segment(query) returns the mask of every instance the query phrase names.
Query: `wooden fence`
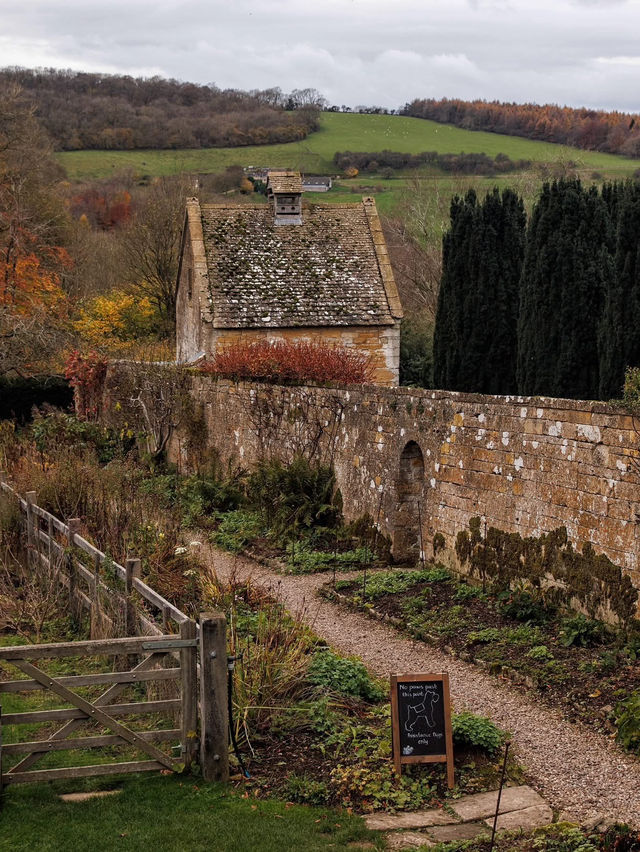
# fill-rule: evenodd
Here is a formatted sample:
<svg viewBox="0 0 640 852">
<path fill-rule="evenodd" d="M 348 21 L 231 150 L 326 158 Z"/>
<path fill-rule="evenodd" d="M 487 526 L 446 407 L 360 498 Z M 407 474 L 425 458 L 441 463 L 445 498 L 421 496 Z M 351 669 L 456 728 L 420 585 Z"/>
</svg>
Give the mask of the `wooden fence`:
<svg viewBox="0 0 640 852">
<path fill-rule="evenodd" d="M 226 622 L 221 613 L 201 613 L 199 625 L 140 579 L 140 560 L 128 559 L 124 567 L 114 562 L 78 533 L 80 522 L 74 518 L 65 523 L 37 505 L 34 491 L 22 497 L 0 476 L 0 491 L 16 501 L 25 515 L 26 572 L 37 571 L 67 589 L 71 606 L 90 613 L 92 640 L 79 642 L 0 647 L 0 662 L 15 667 L 28 678 L 0 682 L 0 790 L 3 785 L 33 781 L 160 769 L 189 768 L 198 755 L 205 780 L 227 781 L 229 776 L 228 737 Z M 147 760 L 28 771 L 45 754 L 66 749 L 89 749 L 118 745 L 130 745 L 146 754 Z M 54 677 L 32 661 L 108 655 L 120 660 L 134 654 L 140 660 L 130 669 Z M 1 694 L 29 692 L 47 689 L 72 707 L 2 714 Z M 175 698 L 112 704 L 131 684 L 155 682 L 178 685 Z M 46 739 L 2 745 L 2 726 L 40 723 L 50 725 L 57 722 L 65 723 Z M 180 727 L 144 731 L 136 730 L 114 718 L 151 713 L 180 718 Z M 92 701 L 72 690 L 110 683 L 111 687 Z M 180 742 L 180 757 L 169 756 L 153 743 L 173 741 Z M 99 725 L 101 734 L 69 738 L 84 723 Z M 1 759 L 22 754 L 27 755 L 5 772 Z M 122 638 L 93 638 L 94 633 L 104 631 L 125 633 Z M 90 558 L 92 571 L 79 559 L 75 547 Z M 121 590 L 100 575 L 106 566 Z M 169 668 L 157 667 L 167 662 L 179 662 Z M 177 624 L 177 632 L 169 633 L 170 625 Z"/>
</svg>

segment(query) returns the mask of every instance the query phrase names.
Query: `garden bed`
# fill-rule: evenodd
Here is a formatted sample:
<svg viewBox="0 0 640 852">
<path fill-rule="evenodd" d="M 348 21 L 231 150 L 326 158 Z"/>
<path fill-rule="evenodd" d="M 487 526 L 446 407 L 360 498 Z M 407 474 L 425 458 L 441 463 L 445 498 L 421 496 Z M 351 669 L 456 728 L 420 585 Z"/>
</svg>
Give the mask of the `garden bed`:
<svg viewBox="0 0 640 852">
<path fill-rule="evenodd" d="M 404 632 L 536 692 L 550 705 L 561 709 L 565 718 L 582 721 L 609 735 L 618 734 L 624 745 L 633 750 L 640 748 L 640 701 L 633 698 L 640 695 L 640 633 L 636 624 L 624 633 L 576 614 L 564 614 L 549 607 L 533 592 L 520 589 L 508 593 L 472 586 L 456 578 L 440 566 L 430 565 L 426 571 L 391 571 L 372 574 L 363 593 L 363 580 L 339 580 L 324 587 L 324 595 L 388 621 Z"/>
<path fill-rule="evenodd" d="M 237 780 L 260 794 L 274 794 L 294 802 L 348 807 L 357 812 L 411 809 L 442 806 L 452 794 L 447 788 L 444 765 L 412 765 L 398 779 L 391 760 L 391 731 L 388 684 L 373 679 L 360 661 L 338 655 L 262 591 L 249 584 L 221 584 L 217 581 L 203 587 L 204 604 L 225 609 L 231 629 L 231 651 L 243 657 L 237 670 L 234 697 L 234 717 L 242 755 L 251 778 L 244 780 L 239 773 Z M 495 789 L 499 781 L 503 734 L 487 719 L 466 713 L 453 714 L 456 771 L 456 795 Z M 521 783 L 524 772 L 513 759 L 508 766 L 509 783 Z"/>
</svg>

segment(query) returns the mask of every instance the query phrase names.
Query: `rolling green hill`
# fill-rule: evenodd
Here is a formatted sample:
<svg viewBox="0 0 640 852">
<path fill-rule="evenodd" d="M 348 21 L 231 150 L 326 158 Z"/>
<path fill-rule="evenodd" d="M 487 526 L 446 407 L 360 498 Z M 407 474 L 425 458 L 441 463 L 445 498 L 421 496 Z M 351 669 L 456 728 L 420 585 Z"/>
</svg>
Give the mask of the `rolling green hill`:
<svg viewBox="0 0 640 852">
<path fill-rule="evenodd" d="M 373 151 L 386 149 L 412 153 L 435 151 L 442 153 L 483 152 L 492 157 L 501 152 L 515 160 L 524 159 L 540 162 L 572 160 L 581 168 L 600 172 L 609 177 L 625 177 L 640 167 L 640 161 L 503 135 L 465 130 L 420 119 L 396 116 L 323 113 L 321 121 L 321 129 L 300 142 L 239 148 L 192 149 L 183 150 L 87 151 L 63 152 L 55 155 L 71 179 L 104 178 L 126 169 L 151 176 L 168 175 L 183 172 L 217 172 L 232 164 L 299 168 L 308 173 L 332 174 L 335 170 L 332 159 L 336 150 Z"/>
</svg>

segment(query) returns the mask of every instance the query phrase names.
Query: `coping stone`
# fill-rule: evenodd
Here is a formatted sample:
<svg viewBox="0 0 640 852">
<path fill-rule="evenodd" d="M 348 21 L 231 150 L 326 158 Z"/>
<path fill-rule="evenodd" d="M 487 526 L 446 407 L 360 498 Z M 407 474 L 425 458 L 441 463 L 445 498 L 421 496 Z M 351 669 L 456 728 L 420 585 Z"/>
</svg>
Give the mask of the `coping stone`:
<svg viewBox="0 0 640 852">
<path fill-rule="evenodd" d="M 456 801 L 451 801 L 451 806 L 457 815 L 464 821 L 479 820 L 494 816 L 497 802 L 498 790 L 464 797 Z M 545 805 L 544 800 L 534 789 L 526 785 L 515 787 L 504 787 L 500 802 L 500 814 L 537 806 Z"/>
</svg>

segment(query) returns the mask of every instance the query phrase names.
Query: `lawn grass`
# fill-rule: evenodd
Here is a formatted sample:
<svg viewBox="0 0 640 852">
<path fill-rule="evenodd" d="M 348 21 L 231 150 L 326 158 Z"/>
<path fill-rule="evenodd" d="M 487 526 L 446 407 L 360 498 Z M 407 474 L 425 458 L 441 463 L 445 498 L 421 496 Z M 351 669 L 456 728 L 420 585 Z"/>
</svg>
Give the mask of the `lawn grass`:
<svg viewBox="0 0 640 852">
<path fill-rule="evenodd" d="M 499 153 L 507 154 L 512 160 L 525 159 L 537 162 L 572 160 L 582 169 L 600 172 L 609 177 L 625 177 L 640 167 L 640 161 L 602 153 L 585 151 L 556 144 L 478 131 L 470 131 L 421 119 L 399 116 L 324 113 L 321 117 L 320 129 L 302 141 L 282 144 L 228 148 L 173 150 L 100 151 L 89 150 L 57 153 L 56 157 L 72 181 L 107 177 L 129 169 L 140 175 L 158 176 L 189 172 L 207 173 L 221 171 L 228 165 L 290 167 L 309 173 L 333 174 L 336 170 L 332 161 L 335 151 L 380 151 L 386 149 L 411 153 L 434 151 L 441 153 L 485 153 L 493 158 Z M 327 199 L 331 194 L 318 196 Z"/>
<path fill-rule="evenodd" d="M 367 830 L 362 819 L 342 811 L 289 804 L 284 802 L 243 797 L 242 793 L 220 785 L 206 784 L 195 778 L 146 774 L 98 784 L 98 779 L 83 784 L 76 782 L 27 785 L 9 788 L 5 793 L 0 828 L 0 852 L 50 852 L 74 850 L 124 850 L 128 851 L 156 849 L 165 852 L 191 852 L 217 850 L 228 852 L 280 852 L 291 849 L 318 850 L 357 850 L 359 843 L 382 844 L 379 836 Z M 58 793 L 97 788 L 123 789 L 118 795 L 76 803 L 65 803 L 58 798 Z"/>
</svg>

